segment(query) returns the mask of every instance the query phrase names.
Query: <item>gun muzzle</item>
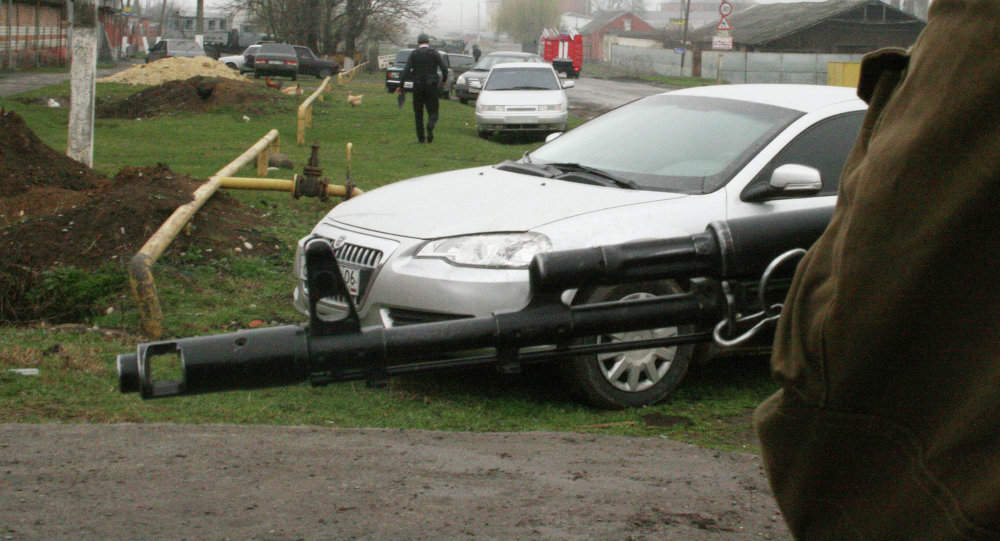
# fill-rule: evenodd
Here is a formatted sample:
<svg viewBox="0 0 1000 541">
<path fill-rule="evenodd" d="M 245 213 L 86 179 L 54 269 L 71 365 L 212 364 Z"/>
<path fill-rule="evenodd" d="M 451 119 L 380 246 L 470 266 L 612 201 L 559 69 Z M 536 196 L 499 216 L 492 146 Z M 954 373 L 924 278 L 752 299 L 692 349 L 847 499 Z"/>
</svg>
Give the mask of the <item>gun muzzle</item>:
<svg viewBox="0 0 1000 541">
<path fill-rule="evenodd" d="M 158 398 L 179 395 L 288 385 L 304 381 L 309 377 L 307 328 L 299 326 L 282 326 L 241 331 L 235 333 L 140 344 L 134 354 L 123 354 L 116 357 L 120 391 L 124 393 L 139 392 L 143 398 Z"/>
</svg>

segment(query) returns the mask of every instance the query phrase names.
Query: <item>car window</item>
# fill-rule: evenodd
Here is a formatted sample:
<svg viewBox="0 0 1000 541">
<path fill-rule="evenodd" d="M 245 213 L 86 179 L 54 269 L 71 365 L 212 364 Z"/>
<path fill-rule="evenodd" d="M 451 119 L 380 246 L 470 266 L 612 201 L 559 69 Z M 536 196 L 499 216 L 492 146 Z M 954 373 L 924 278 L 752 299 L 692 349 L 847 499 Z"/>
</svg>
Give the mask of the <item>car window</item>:
<svg viewBox="0 0 1000 541">
<path fill-rule="evenodd" d="M 823 121 L 811 127 L 798 136 L 782 150 L 761 172 L 751 184 L 767 183 L 776 168 L 788 164 L 796 164 L 814 167 L 820 171 L 822 182 L 820 194 L 832 195 L 837 193 L 841 174 L 848 155 L 853 147 L 865 115 L 862 110 L 837 116 Z"/>
<path fill-rule="evenodd" d="M 311 58 L 315 58 L 310 49 L 306 47 L 300 47 L 296 46 L 295 49 L 297 56 L 301 58 L 305 58 L 309 59 Z"/>
<path fill-rule="evenodd" d="M 169 48 L 176 51 L 197 51 L 200 47 L 194 42 L 183 41 L 173 43 Z"/>
<path fill-rule="evenodd" d="M 400 65 L 405 65 L 408 60 L 411 53 L 413 49 L 405 49 L 397 51 L 394 63 Z"/>
<path fill-rule="evenodd" d="M 474 63 L 473 57 L 461 55 L 448 55 L 450 58 L 450 66 L 456 70 L 460 69 L 465 70 L 469 69 Z"/>
<path fill-rule="evenodd" d="M 532 61 L 531 58 L 527 58 L 523 56 L 518 56 L 510 55 L 506 56 L 502 55 L 488 55 L 485 57 L 481 58 L 479 62 L 474 66 L 473 70 L 487 71 L 500 64 L 517 62 Z"/>
<path fill-rule="evenodd" d="M 499 91 L 512 90 L 556 90 L 562 88 L 554 72 L 549 69 L 527 68 L 499 68 L 492 71 L 486 83 L 485 90 L 495 90 Z"/>
<path fill-rule="evenodd" d="M 685 193 L 709 193 L 722 187 L 758 152 L 802 113 L 791 109 L 736 100 L 697 96 L 657 95 L 637 101 L 607 113 L 568 132 L 526 156 L 532 163 L 574 163 L 605 170 L 632 181 L 643 189 Z"/>
</svg>

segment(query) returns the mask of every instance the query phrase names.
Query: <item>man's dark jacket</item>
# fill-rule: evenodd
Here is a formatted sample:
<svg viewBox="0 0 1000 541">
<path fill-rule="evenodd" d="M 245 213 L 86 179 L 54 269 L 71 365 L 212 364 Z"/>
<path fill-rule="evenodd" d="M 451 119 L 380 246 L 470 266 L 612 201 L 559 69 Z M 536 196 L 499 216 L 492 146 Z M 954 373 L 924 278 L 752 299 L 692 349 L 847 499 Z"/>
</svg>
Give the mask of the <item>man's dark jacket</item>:
<svg viewBox="0 0 1000 541">
<path fill-rule="evenodd" d="M 414 90 L 443 85 L 447 78 L 448 69 L 437 51 L 429 47 L 418 47 L 411 54 L 401 74 L 401 84 L 411 80 L 414 84 Z"/>
</svg>

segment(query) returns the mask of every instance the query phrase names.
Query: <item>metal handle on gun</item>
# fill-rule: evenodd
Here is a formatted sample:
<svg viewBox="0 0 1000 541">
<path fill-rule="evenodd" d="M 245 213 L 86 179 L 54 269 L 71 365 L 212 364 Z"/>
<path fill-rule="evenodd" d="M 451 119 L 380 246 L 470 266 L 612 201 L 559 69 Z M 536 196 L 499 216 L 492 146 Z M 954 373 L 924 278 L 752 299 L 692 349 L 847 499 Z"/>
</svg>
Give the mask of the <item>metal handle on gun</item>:
<svg viewBox="0 0 1000 541">
<path fill-rule="evenodd" d="M 793 259 L 799 259 L 805 255 L 806 249 L 797 248 L 786 252 L 774 259 L 766 268 L 762 275 L 758 285 L 758 298 L 762 311 L 742 317 L 735 312 L 735 302 L 728 280 L 721 283 L 726 306 L 726 317 L 717 324 L 713 330 L 713 339 L 716 344 L 723 347 L 730 347 L 737 346 L 751 339 L 763 329 L 778 321 L 783 305 L 779 303 L 771 305 L 767 304 L 766 297 L 767 286 L 775 270 L 783 264 Z M 728 339 L 723 336 L 723 331 L 727 329 L 734 331 L 741 325 L 749 324 L 756 321 L 750 329 L 734 338 Z"/>
</svg>

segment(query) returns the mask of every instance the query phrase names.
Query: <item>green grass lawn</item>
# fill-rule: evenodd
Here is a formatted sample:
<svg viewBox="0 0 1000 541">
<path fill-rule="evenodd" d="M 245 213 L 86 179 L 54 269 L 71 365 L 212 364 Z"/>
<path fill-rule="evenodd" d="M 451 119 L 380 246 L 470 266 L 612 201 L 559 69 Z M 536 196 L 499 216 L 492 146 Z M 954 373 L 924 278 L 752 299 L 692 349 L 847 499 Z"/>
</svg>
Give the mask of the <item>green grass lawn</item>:
<svg viewBox="0 0 1000 541">
<path fill-rule="evenodd" d="M 114 291 L 94 304 L 93 316 L 77 325 L 53 326 L 41 323 L 0 329 L 0 422 L 152 422 L 277 424 L 494 431 L 567 430 L 675 438 L 721 448 L 755 450 L 749 435 L 749 411 L 773 389 L 764 359 L 726 359 L 693 370 L 675 396 L 657 407 L 610 412 L 591 409 L 568 397 L 549 367 L 536 367 L 512 378 L 481 370 L 393 379 L 385 389 L 369 389 L 362 383 L 344 383 L 318 388 L 304 386 L 148 401 L 116 392 L 115 355 L 133 350 L 143 338 L 136 334 L 140 317 L 129 292 Z M 312 142 L 320 145 L 320 165 L 333 183 L 342 183 L 347 175 L 346 144 L 354 145 L 350 176 L 364 191 L 414 176 L 514 159 L 541 143 L 529 140 L 484 140 L 477 137 L 472 107 L 444 101 L 433 145 L 416 144 L 411 106 L 397 107 L 395 96 L 385 93 L 379 75 L 357 77 L 316 104 L 306 145 L 296 145 L 296 107 L 303 97 L 283 97 L 278 105 L 251 114 L 239 108 L 198 115 L 183 113 L 139 119 L 96 120 L 95 170 L 111 177 L 123 166 L 145 166 L 163 162 L 176 172 L 207 178 L 235 158 L 271 129 L 280 130 L 281 152 L 293 159 L 296 171 L 270 171 L 269 176 L 288 179 L 306 163 Z M 266 208 L 275 224 L 266 230 L 281 244 L 272 256 L 208 258 L 205 253 L 168 250 L 153 269 L 163 310 L 166 335 L 174 337 L 225 332 L 247 327 L 250 322 L 297 323 L 306 319 L 291 308 L 292 258 L 295 240 L 307 234 L 333 203 L 309 199 L 294 200 L 286 193 L 230 191 L 246 205 Z M 65 150 L 68 111 L 46 107 L 32 98 L 67 97 L 68 85 L 64 84 L 0 100 L 0 107 L 16 111 L 45 143 L 58 150 Z M 120 85 L 97 84 L 99 101 L 124 96 L 138 90 Z M 350 107 L 346 94 L 364 94 L 362 106 Z M 9 369 L 38 368 L 39 376 L 24 376 Z M 302 80 L 306 96 L 318 82 Z M 257 176 L 250 166 L 239 174 Z"/>
</svg>

